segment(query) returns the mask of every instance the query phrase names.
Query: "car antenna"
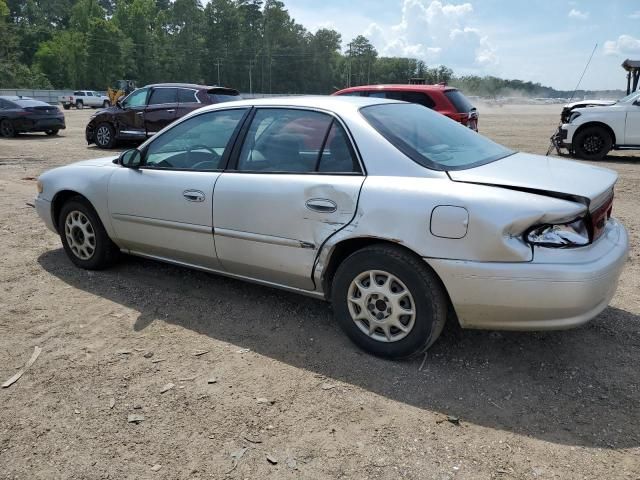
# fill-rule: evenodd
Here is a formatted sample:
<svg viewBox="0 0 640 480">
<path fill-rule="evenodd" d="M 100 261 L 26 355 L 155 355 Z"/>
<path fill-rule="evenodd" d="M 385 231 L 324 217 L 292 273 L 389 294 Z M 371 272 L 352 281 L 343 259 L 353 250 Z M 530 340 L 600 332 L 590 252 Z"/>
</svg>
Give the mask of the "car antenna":
<svg viewBox="0 0 640 480">
<path fill-rule="evenodd" d="M 598 44 L 596 43 L 590 57 L 576 86 L 570 98 L 569 97 L 569 104 L 575 95 L 584 76 L 592 59 L 595 52 L 597 48 Z"/>
</svg>

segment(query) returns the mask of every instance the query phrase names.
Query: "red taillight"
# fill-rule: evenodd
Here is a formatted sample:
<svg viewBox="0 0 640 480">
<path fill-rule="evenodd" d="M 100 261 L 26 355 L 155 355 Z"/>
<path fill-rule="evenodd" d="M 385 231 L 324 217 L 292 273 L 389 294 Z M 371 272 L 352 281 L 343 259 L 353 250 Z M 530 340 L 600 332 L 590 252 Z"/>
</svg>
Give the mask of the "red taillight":
<svg viewBox="0 0 640 480">
<path fill-rule="evenodd" d="M 613 195 L 601 206 L 589 214 L 591 219 L 590 224 L 592 242 L 596 240 L 603 234 L 606 226 L 606 222 L 610 219 L 612 214 Z"/>
</svg>

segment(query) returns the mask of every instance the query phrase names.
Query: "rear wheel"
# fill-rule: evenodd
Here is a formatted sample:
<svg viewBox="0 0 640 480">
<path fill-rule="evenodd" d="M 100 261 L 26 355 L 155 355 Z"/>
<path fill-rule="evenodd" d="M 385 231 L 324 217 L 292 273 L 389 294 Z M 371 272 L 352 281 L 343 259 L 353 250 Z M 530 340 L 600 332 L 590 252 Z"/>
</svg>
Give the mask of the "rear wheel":
<svg viewBox="0 0 640 480">
<path fill-rule="evenodd" d="M 115 130 L 110 124 L 105 122 L 106 123 L 101 123 L 97 126 L 95 131 L 94 138 L 95 143 L 98 147 L 107 149 L 113 147 L 115 143 Z"/>
<path fill-rule="evenodd" d="M 16 135 L 16 131 L 14 126 L 12 122 L 8 119 L 3 119 L 5 120 L 0 121 L 0 135 L 3 137 L 8 138 L 13 137 Z"/>
<path fill-rule="evenodd" d="M 405 358 L 425 351 L 436 341 L 446 321 L 447 309 L 446 296 L 437 276 L 417 257 L 399 248 L 386 245 L 375 245 L 355 252 L 338 267 L 332 286 L 332 301 L 337 321 L 353 342 L 370 353 L 387 358 Z"/>
<path fill-rule="evenodd" d="M 54 136 L 58 134 L 59 130 L 57 129 L 50 129 L 52 130 L 48 130 L 44 133 L 49 136 Z"/>
<path fill-rule="evenodd" d="M 611 135 L 605 128 L 597 126 L 587 127 L 578 132 L 574 140 L 573 144 L 576 155 L 580 158 L 587 160 L 600 160 L 604 158 L 612 148 L 613 142 Z"/>
<path fill-rule="evenodd" d="M 66 110 L 70 110 L 71 106 L 70 104 L 64 104 L 63 107 Z"/>
<path fill-rule="evenodd" d="M 117 254 L 117 249 L 109 237 L 93 207 L 82 197 L 77 196 L 72 198 L 63 205 L 58 221 L 58 229 L 64 249 L 71 261 L 78 267 L 91 270 L 96 270 L 105 268 L 112 264 Z"/>
</svg>

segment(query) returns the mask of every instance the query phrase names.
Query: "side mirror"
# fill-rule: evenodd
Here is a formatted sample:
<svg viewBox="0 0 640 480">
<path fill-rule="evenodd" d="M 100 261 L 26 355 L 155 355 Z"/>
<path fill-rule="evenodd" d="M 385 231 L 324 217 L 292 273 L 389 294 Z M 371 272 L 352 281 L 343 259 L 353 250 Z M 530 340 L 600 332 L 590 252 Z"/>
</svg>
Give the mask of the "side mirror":
<svg viewBox="0 0 640 480">
<path fill-rule="evenodd" d="M 135 169 L 139 168 L 141 164 L 142 158 L 140 151 L 136 149 L 131 149 L 125 151 L 121 153 L 118 159 L 118 164 L 126 168 L 130 168 Z"/>
<path fill-rule="evenodd" d="M 115 105 L 119 108 L 122 109 L 124 109 L 122 102 L 119 100 L 117 100 Z"/>
</svg>

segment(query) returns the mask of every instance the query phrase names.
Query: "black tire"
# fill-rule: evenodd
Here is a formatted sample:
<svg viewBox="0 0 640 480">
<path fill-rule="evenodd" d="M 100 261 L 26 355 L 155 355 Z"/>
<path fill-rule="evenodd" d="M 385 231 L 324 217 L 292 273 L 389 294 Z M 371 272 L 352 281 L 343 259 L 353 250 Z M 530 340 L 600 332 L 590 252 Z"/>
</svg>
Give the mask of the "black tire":
<svg viewBox="0 0 640 480">
<path fill-rule="evenodd" d="M 110 106 L 110 102 L 106 100 L 103 103 L 102 107 L 105 108 L 109 108 Z"/>
<path fill-rule="evenodd" d="M 606 157 L 613 145 L 613 140 L 610 133 L 604 127 L 595 126 L 587 127 L 579 131 L 575 137 L 573 142 L 573 146 L 576 154 L 579 158 L 586 160 L 601 160 Z"/>
<path fill-rule="evenodd" d="M 45 132 L 47 136 L 54 136 L 58 134 L 59 130 L 57 129 L 50 129 L 52 130 L 48 130 Z"/>
<path fill-rule="evenodd" d="M 71 106 L 70 104 L 64 104 L 63 107 L 66 110 L 70 110 Z"/>
<path fill-rule="evenodd" d="M 16 131 L 14 126 L 11 120 L 7 119 L 3 119 L 0 123 L 0 136 L 4 137 L 5 138 L 10 138 L 16 136 Z"/>
<path fill-rule="evenodd" d="M 79 100 L 77 100 L 75 104 L 76 109 L 83 109 L 84 105 L 83 106 L 83 101 Z"/>
<path fill-rule="evenodd" d="M 418 257 L 400 248 L 389 245 L 380 244 L 364 248 L 352 254 L 339 265 L 332 284 L 332 302 L 337 322 L 353 342 L 364 350 L 378 356 L 395 359 L 406 358 L 424 352 L 437 340 L 446 322 L 448 302 L 443 286 L 433 271 Z M 393 341 L 377 340 L 374 336 L 382 337 L 384 329 L 378 327 L 372 333 L 365 333 L 361 328 L 367 329 L 375 319 L 371 315 L 382 315 L 387 307 L 388 317 L 392 316 L 393 307 L 389 304 L 381 310 L 373 310 L 378 308 L 378 293 L 366 294 L 362 292 L 360 298 L 366 299 L 363 304 L 368 302 L 366 315 L 370 319 L 357 322 L 352 318 L 348 297 L 354 284 L 359 277 L 366 278 L 368 271 L 377 271 L 385 273 L 380 277 L 376 277 L 376 283 L 384 280 L 384 274 L 389 274 L 402 282 L 402 286 L 391 281 L 391 291 L 402 292 L 404 287 L 409 293 L 410 297 L 398 297 L 400 302 L 409 300 L 409 306 L 415 312 L 413 322 L 407 320 L 407 325 L 412 325 L 405 334 L 393 326 L 388 329 L 393 333 L 394 328 L 399 339 Z M 383 295 L 383 303 L 389 300 Z"/>
<path fill-rule="evenodd" d="M 112 148 L 115 144 L 115 130 L 112 125 L 106 122 L 104 122 L 97 125 L 94 132 L 94 141 L 96 145 L 100 148 L 108 149 Z"/>
<path fill-rule="evenodd" d="M 62 206 L 58 220 L 58 230 L 65 252 L 72 262 L 78 267 L 89 270 L 100 270 L 112 265 L 117 256 L 118 250 L 109 237 L 99 217 L 89 202 L 81 196 L 75 196 L 70 199 Z M 83 232 L 92 232 L 93 236 L 92 248 L 81 249 L 77 248 L 77 238 L 81 237 L 82 242 L 90 237 Z M 79 221 L 84 226 L 85 230 L 78 226 L 70 228 L 66 225 L 68 217 L 73 218 L 77 214 L 75 221 Z M 88 222 L 88 228 L 86 223 L 82 223 L 83 216 Z M 90 255 L 86 256 L 82 255 L 82 251 Z M 70 245 L 70 241 L 74 241 L 74 245 Z M 73 240 L 68 239 L 69 234 Z M 80 229 L 80 233 L 75 232 Z"/>
</svg>

